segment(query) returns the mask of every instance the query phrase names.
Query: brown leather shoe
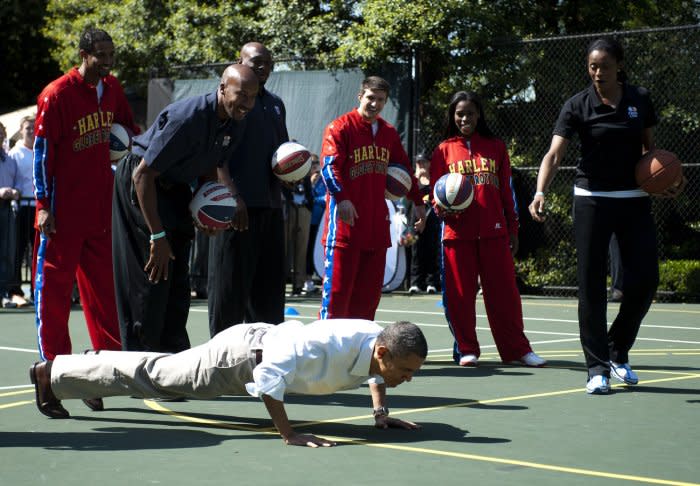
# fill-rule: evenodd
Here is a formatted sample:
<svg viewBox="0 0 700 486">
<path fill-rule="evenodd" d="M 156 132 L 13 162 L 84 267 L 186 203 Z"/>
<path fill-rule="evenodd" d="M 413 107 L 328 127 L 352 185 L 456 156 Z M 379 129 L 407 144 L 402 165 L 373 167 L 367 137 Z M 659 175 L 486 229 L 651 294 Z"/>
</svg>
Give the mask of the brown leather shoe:
<svg viewBox="0 0 700 486">
<path fill-rule="evenodd" d="M 70 416 L 67 410 L 62 406 L 60 401 L 56 398 L 51 389 L 50 373 L 52 361 L 42 361 L 34 364 L 30 369 L 30 377 L 31 381 L 35 386 L 35 394 L 37 407 L 41 413 L 51 418 L 62 419 Z"/>
<path fill-rule="evenodd" d="M 82 399 L 83 403 L 89 408 L 94 411 L 103 411 L 104 409 L 104 404 L 102 398 L 93 398 L 91 399 Z"/>
</svg>

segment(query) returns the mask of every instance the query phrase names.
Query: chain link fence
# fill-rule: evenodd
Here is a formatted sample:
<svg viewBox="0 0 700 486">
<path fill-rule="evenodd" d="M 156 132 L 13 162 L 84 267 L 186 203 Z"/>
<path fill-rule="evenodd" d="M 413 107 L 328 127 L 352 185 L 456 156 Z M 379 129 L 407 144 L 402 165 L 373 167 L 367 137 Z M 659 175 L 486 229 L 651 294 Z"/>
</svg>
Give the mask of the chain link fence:
<svg viewBox="0 0 700 486">
<path fill-rule="evenodd" d="M 699 300 L 700 294 L 700 155 L 700 25 L 679 27 L 526 40 L 498 47 L 519 67 L 513 83 L 522 85 L 516 95 L 503 100 L 489 93 L 514 91 L 512 86 L 499 90 L 490 85 L 483 94 L 487 119 L 492 130 L 508 144 L 513 166 L 513 176 L 521 224 L 521 249 L 516 261 L 521 292 L 556 296 L 575 295 L 577 286 L 572 214 L 574 167 L 581 148 L 577 136 L 571 141 L 561 168 L 548 193 L 548 217 L 544 225 L 533 222 L 527 209 L 535 190 L 538 166 L 551 141 L 552 131 L 562 105 L 569 97 L 585 88 L 589 82 L 585 60 L 586 50 L 591 41 L 603 35 L 615 36 L 623 45 L 626 57 L 625 66 L 631 83 L 649 88 L 661 122 L 655 129 L 656 146 L 675 152 L 682 160 L 688 183 L 685 192 L 675 200 L 654 199 L 653 209 L 657 224 L 661 270 L 661 281 L 657 297 L 678 300 Z M 419 132 L 418 146 L 428 154 L 441 142 L 441 133 Z"/>
</svg>

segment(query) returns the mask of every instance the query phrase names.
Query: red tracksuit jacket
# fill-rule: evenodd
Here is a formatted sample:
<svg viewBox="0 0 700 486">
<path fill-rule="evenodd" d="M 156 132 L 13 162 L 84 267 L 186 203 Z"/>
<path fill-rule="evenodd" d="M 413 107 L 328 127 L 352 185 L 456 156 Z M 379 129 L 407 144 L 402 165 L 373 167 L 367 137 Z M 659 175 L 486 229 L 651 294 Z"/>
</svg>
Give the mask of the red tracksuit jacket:
<svg viewBox="0 0 700 486">
<path fill-rule="evenodd" d="M 511 170 L 509 156 L 504 142 L 496 138 L 485 138 L 474 132 L 471 138 L 469 148 L 464 137 L 458 136 L 443 141 L 434 151 L 431 163 L 431 188 L 440 177 L 449 172 L 457 172 L 469 177 L 474 190 L 474 198 L 472 204 L 458 217 L 445 217 L 443 240 L 489 238 L 518 234 L 518 217 L 515 208 L 515 199 L 511 184 Z"/>
<path fill-rule="evenodd" d="M 423 204 L 410 162 L 395 128 L 379 116 L 377 133 L 373 136 L 371 124 L 364 120 L 357 110 L 352 110 L 330 123 L 324 133 L 321 157 L 323 164 L 322 173 L 328 189 L 326 200 L 326 223 L 324 227 L 323 243 L 328 247 L 351 247 L 363 250 L 391 247 L 388 214 L 384 196 L 387 166 L 390 162 L 405 165 L 412 177 L 412 185 L 408 197 L 419 205 Z M 335 216 L 335 209 L 340 202 L 347 199 L 351 200 L 358 214 L 355 224 L 352 228 Z"/>
<path fill-rule="evenodd" d="M 109 158 L 109 136 L 112 123 L 119 123 L 131 129 L 135 134 L 140 132 L 133 122 L 133 116 L 120 83 L 115 77 L 108 75 L 102 79 L 104 88 L 101 100 L 98 105 L 96 88 L 86 83 L 76 67 L 47 86 L 38 97 L 38 108 L 35 131 L 34 178 L 37 202 L 37 209 L 48 209 L 53 211 L 57 226 L 62 231 L 87 234 L 99 231 L 111 230 L 111 206 L 113 183 L 113 174 Z"/>
</svg>

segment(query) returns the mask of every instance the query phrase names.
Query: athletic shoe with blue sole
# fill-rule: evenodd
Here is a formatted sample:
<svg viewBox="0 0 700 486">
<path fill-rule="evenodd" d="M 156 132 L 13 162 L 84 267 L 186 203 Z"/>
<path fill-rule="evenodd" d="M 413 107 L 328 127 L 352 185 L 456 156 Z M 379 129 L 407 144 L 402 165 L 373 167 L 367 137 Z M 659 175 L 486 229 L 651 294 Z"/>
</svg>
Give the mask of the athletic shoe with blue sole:
<svg viewBox="0 0 700 486">
<path fill-rule="evenodd" d="M 611 376 L 619 381 L 629 385 L 634 385 L 638 384 L 638 377 L 634 371 L 631 368 L 628 363 L 620 364 L 610 361 L 611 372 Z"/>
<path fill-rule="evenodd" d="M 586 392 L 589 394 L 594 394 L 598 395 L 607 394 L 610 392 L 609 378 L 603 375 L 594 375 L 596 376 L 590 377 L 586 385 Z"/>
</svg>

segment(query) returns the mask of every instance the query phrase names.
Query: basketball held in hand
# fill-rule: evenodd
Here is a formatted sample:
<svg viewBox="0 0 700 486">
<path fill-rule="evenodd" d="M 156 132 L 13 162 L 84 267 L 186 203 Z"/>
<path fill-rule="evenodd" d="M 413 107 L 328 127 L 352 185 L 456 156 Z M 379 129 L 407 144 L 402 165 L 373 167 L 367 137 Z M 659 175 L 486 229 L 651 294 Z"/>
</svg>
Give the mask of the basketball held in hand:
<svg viewBox="0 0 700 486">
<path fill-rule="evenodd" d="M 636 181 L 641 189 L 650 194 L 661 194 L 672 187 L 681 183 L 682 179 L 682 163 L 674 153 L 665 150 L 655 149 L 646 153 L 638 162 L 635 169 L 635 175 Z"/>
<path fill-rule="evenodd" d="M 448 173 L 439 178 L 434 187 L 433 195 L 436 203 L 442 209 L 452 212 L 460 212 L 466 210 L 472 202 L 473 198 L 473 188 L 467 177 L 457 173 Z"/>
<path fill-rule="evenodd" d="M 131 148 L 132 144 L 132 135 L 131 131 L 121 124 L 113 123 L 111 127 L 109 140 L 110 158 L 111 163 L 117 162 L 127 154 Z"/>
<path fill-rule="evenodd" d="M 206 182 L 196 192 L 190 204 L 190 209 L 193 218 L 199 225 L 212 229 L 227 229 L 235 213 L 236 203 L 235 199 L 227 187 L 221 183 L 215 182 Z"/>
<path fill-rule="evenodd" d="M 285 182 L 296 182 L 303 179 L 309 172 L 311 165 L 311 155 L 308 149 L 299 143 L 293 142 L 285 142 L 279 146 L 273 155 L 271 162 L 272 172 L 281 180 Z"/>
<path fill-rule="evenodd" d="M 385 193 L 384 195 L 386 199 L 393 200 L 397 200 L 405 196 L 410 191 L 412 184 L 411 176 L 408 170 L 404 165 L 397 163 L 390 163 L 387 168 Z"/>
</svg>

